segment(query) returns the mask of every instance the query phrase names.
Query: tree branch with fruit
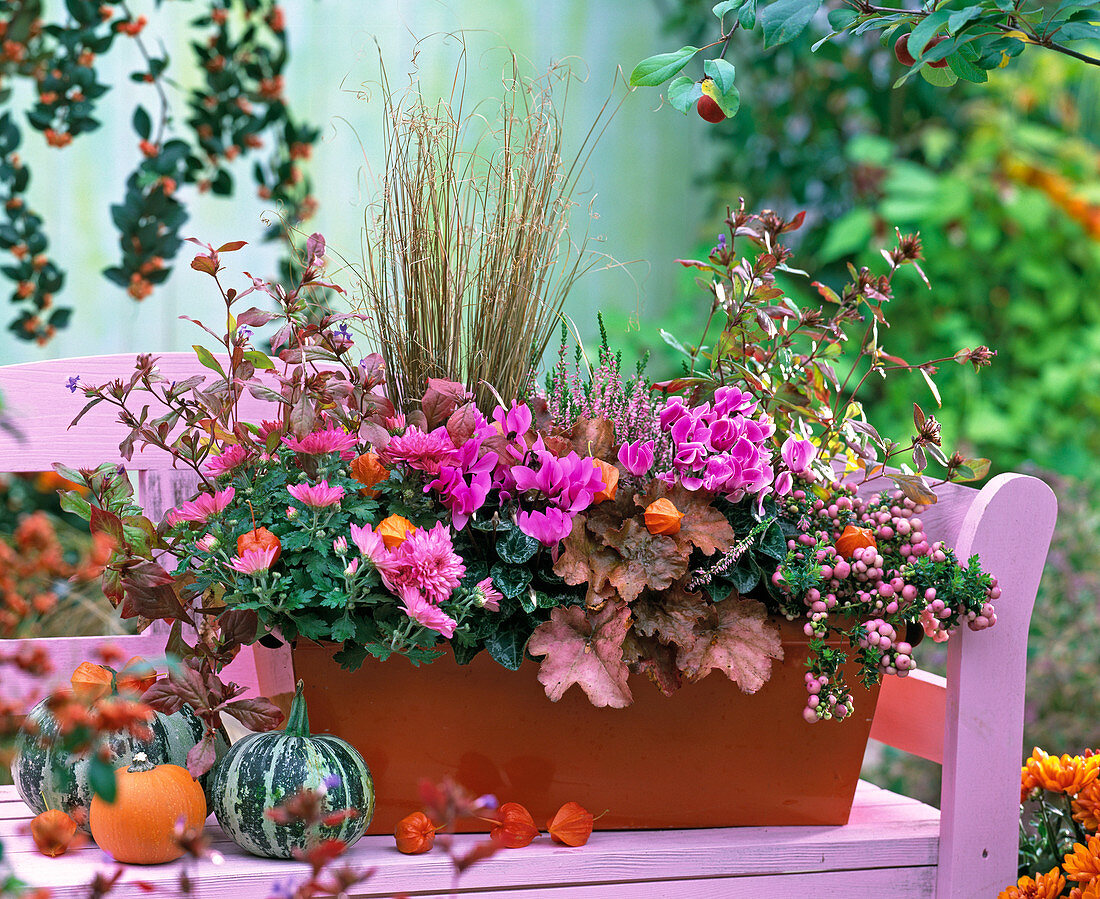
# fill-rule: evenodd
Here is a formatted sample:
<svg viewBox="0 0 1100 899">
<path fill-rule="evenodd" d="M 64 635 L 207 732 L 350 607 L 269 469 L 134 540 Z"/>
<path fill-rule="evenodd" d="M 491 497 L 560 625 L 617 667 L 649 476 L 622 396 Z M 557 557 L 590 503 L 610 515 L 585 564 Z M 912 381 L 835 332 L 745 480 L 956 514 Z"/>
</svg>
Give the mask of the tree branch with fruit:
<svg viewBox="0 0 1100 899">
<path fill-rule="evenodd" d="M 959 81 L 987 82 L 989 70 L 1005 67 L 1029 45 L 1061 53 L 1089 65 L 1100 66 L 1100 60 L 1065 44 L 1100 39 L 1100 1 L 1064 2 L 1052 9 L 1026 8 L 1023 0 L 928 0 L 911 8 L 878 6 L 859 0 L 840 0 L 834 3 L 817 0 L 722 0 L 711 9 L 718 22 L 718 39 L 702 47 L 686 46 L 643 59 L 630 73 L 631 87 L 656 87 L 669 83 L 665 93 L 671 105 L 686 115 L 693 106 L 703 119 L 715 124 L 738 113 L 741 95 L 735 84 L 735 65 L 724 59 L 735 31 L 761 30 L 765 49 L 793 41 L 812 25 L 827 26 L 827 31 L 813 46 L 814 51 L 825 42 L 844 36 L 858 38 L 875 31 L 883 43 L 893 41 L 896 58 L 905 68 L 893 85 L 898 88 L 917 73 L 934 85 L 948 87 Z M 716 47 L 716 54 L 703 59 L 701 75 L 681 74 L 697 57 Z"/>
</svg>

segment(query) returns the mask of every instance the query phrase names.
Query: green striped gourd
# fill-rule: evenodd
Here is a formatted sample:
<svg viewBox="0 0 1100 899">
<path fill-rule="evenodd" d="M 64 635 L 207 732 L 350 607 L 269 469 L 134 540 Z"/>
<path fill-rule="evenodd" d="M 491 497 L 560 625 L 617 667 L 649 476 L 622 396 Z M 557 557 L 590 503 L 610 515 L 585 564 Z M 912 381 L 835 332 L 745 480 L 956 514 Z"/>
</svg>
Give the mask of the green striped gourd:
<svg viewBox="0 0 1100 899">
<path fill-rule="evenodd" d="M 224 832 L 245 851 L 262 857 L 292 858 L 295 850 L 303 850 L 323 839 L 338 839 L 350 846 L 364 834 L 374 812 L 374 787 L 370 771 L 360 753 L 344 741 L 332 735 L 310 735 L 302 681 L 298 682 L 285 731 L 250 734 L 234 744 L 214 769 L 211 787 L 213 810 Z M 351 808 L 359 815 L 332 826 L 316 825 L 308 830 L 301 820 L 278 825 L 265 814 L 304 788 L 324 791 L 323 814 Z"/>
<path fill-rule="evenodd" d="M 44 699 L 28 713 L 26 724 L 17 737 L 11 771 L 19 795 L 36 815 L 49 808 L 62 810 L 75 819 L 83 832 L 88 833 L 88 816 L 92 795 L 88 775 L 89 755 L 72 755 L 54 746 L 59 737 L 58 723 Z M 187 752 L 203 737 L 204 725 L 189 706 L 171 715 L 156 712 L 149 725 L 152 735 L 148 741 L 135 738 L 125 731 L 103 734 L 102 743 L 108 754 L 108 762 L 115 768 L 129 766 L 136 752 L 144 752 L 154 765 L 169 763 L 186 767 Z M 229 742 L 220 734 L 215 746 L 216 758 L 225 754 Z M 199 778 L 204 790 L 208 789 L 210 774 Z M 37 734 L 28 733 L 28 727 Z"/>
</svg>

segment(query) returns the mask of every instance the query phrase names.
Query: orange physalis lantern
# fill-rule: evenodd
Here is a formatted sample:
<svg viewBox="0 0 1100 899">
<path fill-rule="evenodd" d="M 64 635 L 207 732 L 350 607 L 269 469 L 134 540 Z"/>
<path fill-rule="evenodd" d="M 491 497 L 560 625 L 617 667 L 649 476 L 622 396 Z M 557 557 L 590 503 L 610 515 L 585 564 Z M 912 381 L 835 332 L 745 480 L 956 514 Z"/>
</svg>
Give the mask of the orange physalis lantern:
<svg viewBox="0 0 1100 899">
<path fill-rule="evenodd" d="M 593 497 L 593 505 L 615 498 L 620 474 L 618 468 L 600 459 L 592 459 L 594 466 L 599 469 L 605 486 Z"/>
<path fill-rule="evenodd" d="M 864 528 L 849 524 L 845 528 L 840 538 L 836 540 L 835 548 L 838 556 L 849 560 L 856 549 L 871 547 L 877 549 L 877 543 L 871 529 Z"/>
<path fill-rule="evenodd" d="M 504 848 L 522 848 L 527 846 L 538 836 L 539 832 L 529 811 L 519 803 L 509 802 L 500 806 L 497 819 L 490 831 L 490 836 L 493 842 Z"/>
<path fill-rule="evenodd" d="M 272 560 L 272 565 L 277 561 L 281 553 L 281 542 L 275 534 L 266 528 L 259 527 L 240 535 L 237 539 L 237 549 L 239 557 L 249 550 L 264 550 L 275 549 L 275 554 Z"/>
<path fill-rule="evenodd" d="M 647 529 L 652 535 L 674 535 L 680 532 L 683 515 L 669 499 L 661 498 L 647 506 L 644 513 L 644 518 Z"/>
<path fill-rule="evenodd" d="M 547 829 L 553 841 L 575 847 L 585 845 L 590 837 L 593 829 L 594 816 L 582 806 L 575 802 L 571 801 L 564 804 L 547 824 Z"/>
<path fill-rule="evenodd" d="M 394 834 L 398 851 L 404 854 L 419 854 L 429 851 L 433 846 L 436 833 L 436 829 L 426 814 L 422 812 L 414 812 L 399 821 L 395 828 Z"/>
<path fill-rule="evenodd" d="M 377 491 L 371 488 L 388 478 L 389 472 L 381 463 L 377 454 L 368 452 L 360 455 L 353 460 L 350 467 L 351 476 L 357 481 L 365 485 L 366 489 L 359 491 L 363 496 L 370 497 L 376 495 Z"/>
<path fill-rule="evenodd" d="M 114 674 L 109 668 L 86 661 L 81 663 L 73 673 L 70 680 L 74 694 L 79 698 L 90 703 L 110 694 L 113 690 Z"/>
<path fill-rule="evenodd" d="M 74 839 L 77 828 L 76 822 L 67 814 L 57 809 L 50 809 L 36 816 L 31 823 L 31 834 L 35 845 L 41 853 L 49 857 L 56 857 L 65 853 Z"/>
<path fill-rule="evenodd" d="M 415 526 L 408 520 L 400 515 L 392 514 L 381 521 L 375 529 L 377 534 L 381 537 L 386 548 L 392 550 L 401 545 L 409 534 L 416 530 Z"/>
</svg>

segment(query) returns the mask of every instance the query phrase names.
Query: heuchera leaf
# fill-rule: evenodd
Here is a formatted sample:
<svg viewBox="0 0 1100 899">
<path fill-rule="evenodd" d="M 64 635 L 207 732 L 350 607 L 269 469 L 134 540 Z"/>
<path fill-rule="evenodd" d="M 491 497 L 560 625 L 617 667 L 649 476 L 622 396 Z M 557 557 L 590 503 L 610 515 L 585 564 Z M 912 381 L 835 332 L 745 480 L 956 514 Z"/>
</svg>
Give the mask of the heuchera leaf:
<svg viewBox="0 0 1100 899">
<path fill-rule="evenodd" d="M 663 642 L 685 648 L 692 646 L 696 640 L 696 627 L 704 615 L 706 604 L 701 595 L 687 592 L 680 584 L 673 589 L 643 598 L 631 607 L 634 618 L 634 630 L 644 636 L 657 638 Z"/>
<path fill-rule="evenodd" d="M 732 594 L 729 598 L 713 605 L 707 617 L 697 629 L 697 637 L 693 646 L 678 653 L 678 665 L 689 680 L 700 680 L 715 669 L 722 671 L 746 693 L 755 693 L 770 678 L 772 660 L 782 660 L 783 654 L 778 627 L 768 620 L 766 608 L 761 602 Z"/>
<path fill-rule="evenodd" d="M 593 608 L 601 605 L 610 590 L 609 577 L 614 568 L 621 563 L 622 557 L 615 551 L 603 545 L 589 530 L 584 516 L 578 516 L 569 535 L 565 538 L 560 556 L 554 565 L 554 572 L 571 585 L 588 584 L 586 604 Z"/>
<path fill-rule="evenodd" d="M 675 659 L 675 648 L 660 642 L 656 638 L 640 636 L 636 631 L 631 631 L 624 642 L 624 657 L 632 671 L 643 674 L 660 689 L 665 696 L 672 696 L 681 686 L 682 678 Z"/>
<path fill-rule="evenodd" d="M 545 655 L 538 677 L 551 701 L 558 701 L 571 685 L 578 684 L 595 707 L 624 708 L 634 701 L 627 682 L 629 671 L 623 657 L 623 642 L 629 628 L 630 610 L 624 604 L 611 600 L 599 612 L 587 612 L 577 606 L 552 609 L 550 620 L 538 625 L 527 646 L 531 655 Z"/>
<path fill-rule="evenodd" d="M 606 418 L 586 418 L 582 417 L 577 419 L 571 433 L 574 451 L 580 456 L 606 459 L 613 458 L 612 451 L 614 444 L 614 424 Z"/>
<path fill-rule="evenodd" d="M 679 546 L 672 537 L 651 534 L 637 519 L 629 518 L 618 528 L 604 533 L 603 542 L 617 551 L 621 560 L 609 570 L 608 579 L 626 603 L 633 602 L 646 587 L 655 590 L 665 590 L 686 574 L 690 550 L 684 545 Z"/>
</svg>

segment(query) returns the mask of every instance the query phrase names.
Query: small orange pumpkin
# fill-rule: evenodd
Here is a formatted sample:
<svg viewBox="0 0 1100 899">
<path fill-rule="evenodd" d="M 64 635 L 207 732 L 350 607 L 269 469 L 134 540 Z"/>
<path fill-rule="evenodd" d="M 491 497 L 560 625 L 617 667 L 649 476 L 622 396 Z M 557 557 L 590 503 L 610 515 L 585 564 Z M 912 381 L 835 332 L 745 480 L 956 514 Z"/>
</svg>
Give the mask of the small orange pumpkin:
<svg viewBox="0 0 1100 899">
<path fill-rule="evenodd" d="M 600 459 L 592 459 L 594 466 L 599 469 L 605 486 L 593 497 L 593 505 L 615 498 L 620 474 L 618 468 Z"/>
<path fill-rule="evenodd" d="M 49 857 L 56 857 L 65 853 L 75 837 L 77 824 L 69 815 L 57 809 L 49 809 L 36 816 L 31 823 L 31 834 L 35 845 L 41 853 Z"/>
<path fill-rule="evenodd" d="M 182 818 L 184 830 L 201 829 L 208 813 L 203 789 L 186 769 L 172 764 L 153 765 L 143 753 L 135 753 L 131 766 L 115 771 L 117 794 L 113 803 L 107 803 L 99 794 L 92 798 L 90 813 L 90 827 L 92 836 L 100 847 L 119 862 L 138 864 L 160 864 L 180 858 L 184 851 L 176 839 L 177 821 Z"/>
<path fill-rule="evenodd" d="M 662 498 L 655 501 L 647 506 L 644 513 L 644 518 L 647 529 L 652 535 L 674 535 L 680 532 L 683 515 L 669 499 Z"/>
<path fill-rule="evenodd" d="M 353 460 L 350 467 L 351 476 L 357 481 L 365 485 L 365 489 L 359 492 L 368 498 L 376 495 L 377 491 L 371 488 L 388 478 L 389 472 L 381 463 L 377 454 L 372 452 L 368 452 L 360 455 Z"/>
<path fill-rule="evenodd" d="M 856 549 L 870 547 L 877 549 L 877 543 L 873 533 L 870 529 L 848 524 L 835 544 L 837 555 L 846 559 L 850 559 Z"/>
<path fill-rule="evenodd" d="M 377 534 L 381 537 L 386 548 L 392 550 L 401 545 L 409 534 L 416 530 L 415 526 L 408 520 L 400 515 L 392 514 L 381 521 L 375 529 Z"/>
</svg>

